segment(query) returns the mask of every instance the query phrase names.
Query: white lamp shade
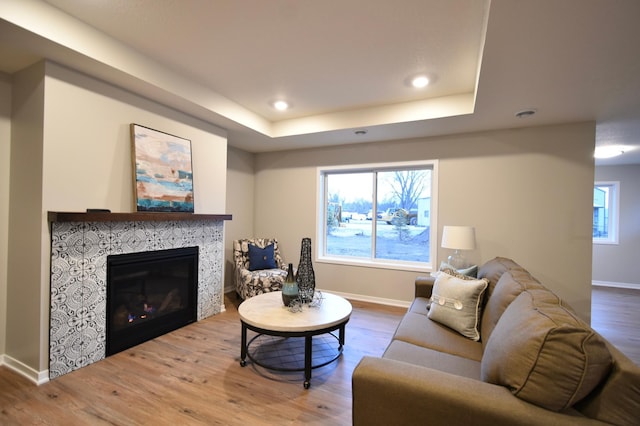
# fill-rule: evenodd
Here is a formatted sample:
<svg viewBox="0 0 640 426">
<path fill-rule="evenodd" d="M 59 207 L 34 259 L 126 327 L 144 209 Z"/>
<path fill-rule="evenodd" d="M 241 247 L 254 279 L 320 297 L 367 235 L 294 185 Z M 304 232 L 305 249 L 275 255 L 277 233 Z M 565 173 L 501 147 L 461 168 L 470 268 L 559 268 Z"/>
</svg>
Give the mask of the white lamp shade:
<svg viewBox="0 0 640 426">
<path fill-rule="evenodd" d="M 441 246 L 445 248 L 460 250 L 474 250 L 476 245 L 475 236 L 475 228 L 468 226 L 444 226 L 443 231 Z"/>
</svg>

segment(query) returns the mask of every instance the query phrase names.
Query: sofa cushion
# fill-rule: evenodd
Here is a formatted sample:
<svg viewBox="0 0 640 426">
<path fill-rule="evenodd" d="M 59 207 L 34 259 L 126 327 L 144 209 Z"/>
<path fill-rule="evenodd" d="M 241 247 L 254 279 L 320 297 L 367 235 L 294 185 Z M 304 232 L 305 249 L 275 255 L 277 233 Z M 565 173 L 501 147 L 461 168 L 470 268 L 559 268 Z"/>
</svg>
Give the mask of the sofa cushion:
<svg viewBox="0 0 640 426">
<path fill-rule="evenodd" d="M 526 271 L 521 269 L 513 269 L 504 272 L 500 277 L 495 287 L 491 296 L 486 302 L 483 312 L 481 324 L 481 334 L 483 342 L 486 344 L 492 332 L 501 316 L 509 305 L 522 291 L 535 288 L 544 289 L 544 286 L 541 284 Z"/>
<path fill-rule="evenodd" d="M 277 268 L 274 252 L 274 244 L 270 244 L 263 248 L 257 246 L 252 244 L 248 244 L 249 264 L 249 270 L 252 271 L 256 270 L 273 269 Z"/>
<path fill-rule="evenodd" d="M 407 312 L 396 329 L 393 339 L 406 342 L 439 351 L 475 360 L 480 361 L 482 357 L 482 343 L 474 341 L 463 336 L 449 328 L 434 321 L 429 320 L 426 315 L 411 312 Z"/>
<path fill-rule="evenodd" d="M 477 380 L 480 380 L 480 362 L 478 361 L 446 353 L 397 340 L 393 340 L 386 350 L 382 357 L 438 370 L 444 372 Z"/>
<path fill-rule="evenodd" d="M 479 326 L 481 313 L 482 297 L 488 285 L 487 280 L 469 280 L 456 277 L 439 271 L 434 284 L 428 318 L 451 328 L 464 336 L 476 341 L 480 340 Z"/>
<path fill-rule="evenodd" d="M 479 268 L 477 278 L 481 279 L 486 278 L 489 282 L 489 284 L 485 296 L 485 300 L 488 300 L 491 296 L 496 285 L 503 273 L 509 270 L 515 269 L 524 270 L 524 269 L 514 261 L 508 258 L 502 257 L 497 257 L 484 264 Z"/>
<path fill-rule="evenodd" d="M 611 366 L 611 356 L 603 339 L 569 310 L 558 303 L 548 303 L 549 291 L 532 290 L 523 292 L 507 307 L 486 344 L 481 364 L 481 377 L 483 381 L 508 387 L 519 398 L 550 410 L 557 411 L 567 409 L 590 393 L 608 373 Z"/>
<path fill-rule="evenodd" d="M 575 408 L 582 414 L 611 424 L 620 425 L 637 426 L 640 415 L 640 370 L 636 364 L 611 344 L 606 344 L 614 360 L 611 371 L 605 381 L 588 396 L 576 404 Z"/>
</svg>

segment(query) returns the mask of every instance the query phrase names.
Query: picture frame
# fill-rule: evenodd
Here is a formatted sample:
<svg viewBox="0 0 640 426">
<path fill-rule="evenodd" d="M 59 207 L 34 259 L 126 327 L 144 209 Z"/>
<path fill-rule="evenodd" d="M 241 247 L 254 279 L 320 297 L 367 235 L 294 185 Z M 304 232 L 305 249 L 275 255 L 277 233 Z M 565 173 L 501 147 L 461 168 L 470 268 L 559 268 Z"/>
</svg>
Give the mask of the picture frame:
<svg viewBox="0 0 640 426">
<path fill-rule="evenodd" d="M 194 213 L 193 173 L 192 166 L 191 141 L 187 139 L 149 128 L 132 122 L 130 126 L 134 180 L 134 195 L 137 212 L 171 212 Z"/>
</svg>

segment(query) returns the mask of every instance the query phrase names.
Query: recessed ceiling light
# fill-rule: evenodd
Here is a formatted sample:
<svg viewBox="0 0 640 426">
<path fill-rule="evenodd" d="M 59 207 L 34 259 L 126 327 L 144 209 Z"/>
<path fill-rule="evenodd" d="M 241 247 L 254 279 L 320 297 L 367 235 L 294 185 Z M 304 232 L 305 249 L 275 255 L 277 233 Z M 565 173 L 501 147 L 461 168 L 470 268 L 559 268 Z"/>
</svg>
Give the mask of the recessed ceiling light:
<svg viewBox="0 0 640 426">
<path fill-rule="evenodd" d="M 620 145 L 604 145 L 596 147 L 594 154 L 594 158 L 601 159 L 612 158 L 623 154 L 627 149 L 627 147 Z"/>
<path fill-rule="evenodd" d="M 429 83 L 429 78 L 425 75 L 420 75 L 413 77 L 411 80 L 411 85 L 416 88 L 422 88 L 426 87 Z"/>
<path fill-rule="evenodd" d="M 276 109 L 280 111 L 284 111 L 290 108 L 290 107 L 289 103 L 283 100 L 277 100 L 272 103 L 272 106 Z"/>
<path fill-rule="evenodd" d="M 405 78 L 404 83 L 407 87 L 414 89 L 421 89 L 434 84 L 436 80 L 436 75 L 432 73 L 421 72 L 419 73 L 411 74 Z"/>
<path fill-rule="evenodd" d="M 532 116 L 537 112 L 536 109 L 524 109 L 526 110 L 522 110 L 515 113 L 515 116 L 518 118 L 528 118 Z"/>
</svg>

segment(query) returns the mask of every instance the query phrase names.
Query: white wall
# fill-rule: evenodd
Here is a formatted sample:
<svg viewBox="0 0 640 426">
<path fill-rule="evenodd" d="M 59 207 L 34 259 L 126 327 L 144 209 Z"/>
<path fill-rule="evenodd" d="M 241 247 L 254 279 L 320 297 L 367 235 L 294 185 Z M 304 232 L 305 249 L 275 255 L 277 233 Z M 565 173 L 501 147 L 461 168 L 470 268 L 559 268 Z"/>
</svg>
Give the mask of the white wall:
<svg viewBox="0 0 640 426">
<path fill-rule="evenodd" d="M 593 281 L 611 285 L 626 286 L 640 288 L 640 165 L 625 165 L 623 166 L 601 166 L 595 168 L 595 181 L 620 181 L 619 208 L 619 244 L 615 245 L 605 244 L 593 244 Z"/>
<path fill-rule="evenodd" d="M 492 131 L 421 139 L 284 152 L 257 154 L 255 178 L 255 233 L 259 235 L 273 235 L 279 238 L 286 261 L 298 262 L 301 237 L 315 237 L 316 215 L 316 167 L 321 166 L 429 159 L 439 159 L 438 244 L 443 226 L 450 223 L 476 226 L 478 249 L 468 256 L 480 264 L 496 256 L 511 257 L 571 304 L 586 321 L 590 319 L 591 243 L 591 220 L 595 123 L 575 124 L 500 131 Z M 314 265 L 318 288 L 357 295 L 364 298 L 407 302 L 412 299 L 415 272 L 377 269 L 321 263 L 316 261 Z M 447 258 L 448 252 L 439 248 L 439 259 Z"/>
<path fill-rule="evenodd" d="M 133 179 L 129 125 L 136 123 L 192 140 L 195 213 L 226 214 L 226 175 L 227 145 L 225 132 L 217 127 L 50 62 L 45 62 L 21 72 L 30 75 L 35 71 L 43 90 L 39 96 L 41 121 L 40 152 L 33 153 L 42 159 L 42 164 L 21 162 L 22 175 L 12 180 L 11 211 L 17 210 L 19 203 L 15 197 L 22 193 L 28 193 L 30 202 L 38 207 L 28 209 L 36 218 L 9 217 L 11 229 L 24 234 L 26 227 L 38 236 L 27 241 L 34 242 L 20 250 L 18 239 L 10 240 L 9 252 L 17 254 L 9 259 L 14 271 L 29 271 L 29 275 L 10 273 L 8 282 L 10 314 L 7 323 L 7 335 L 16 337 L 7 341 L 6 352 L 36 371 L 46 370 L 48 363 L 50 233 L 47 220 L 47 211 L 83 211 L 87 208 L 106 208 L 116 212 L 135 212 L 133 197 Z M 12 147 L 21 146 L 25 130 L 13 132 Z M 37 323 L 26 326 L 18 323 L 19 314 Z M 37 179 L 37 186 L 23 181 L 28 174 Z M 26 127 L 38 128 L 38 123 L 25 122 Z M 17 99 L 27 99 L 27 93 L 20 93 Z M 37 149 L 37 140 L 29 149 Z M 21 106 L 14 103 L 14 111 Z"/>
<path fill-rule="evenodd" d="M 0 73 L 0 354 L 4 354 L 6 337 L 7 279 L 8 234 L 9 208 L 10 149 L 11 133 L 11 79 L 7 74 Z"/>
</svg>

